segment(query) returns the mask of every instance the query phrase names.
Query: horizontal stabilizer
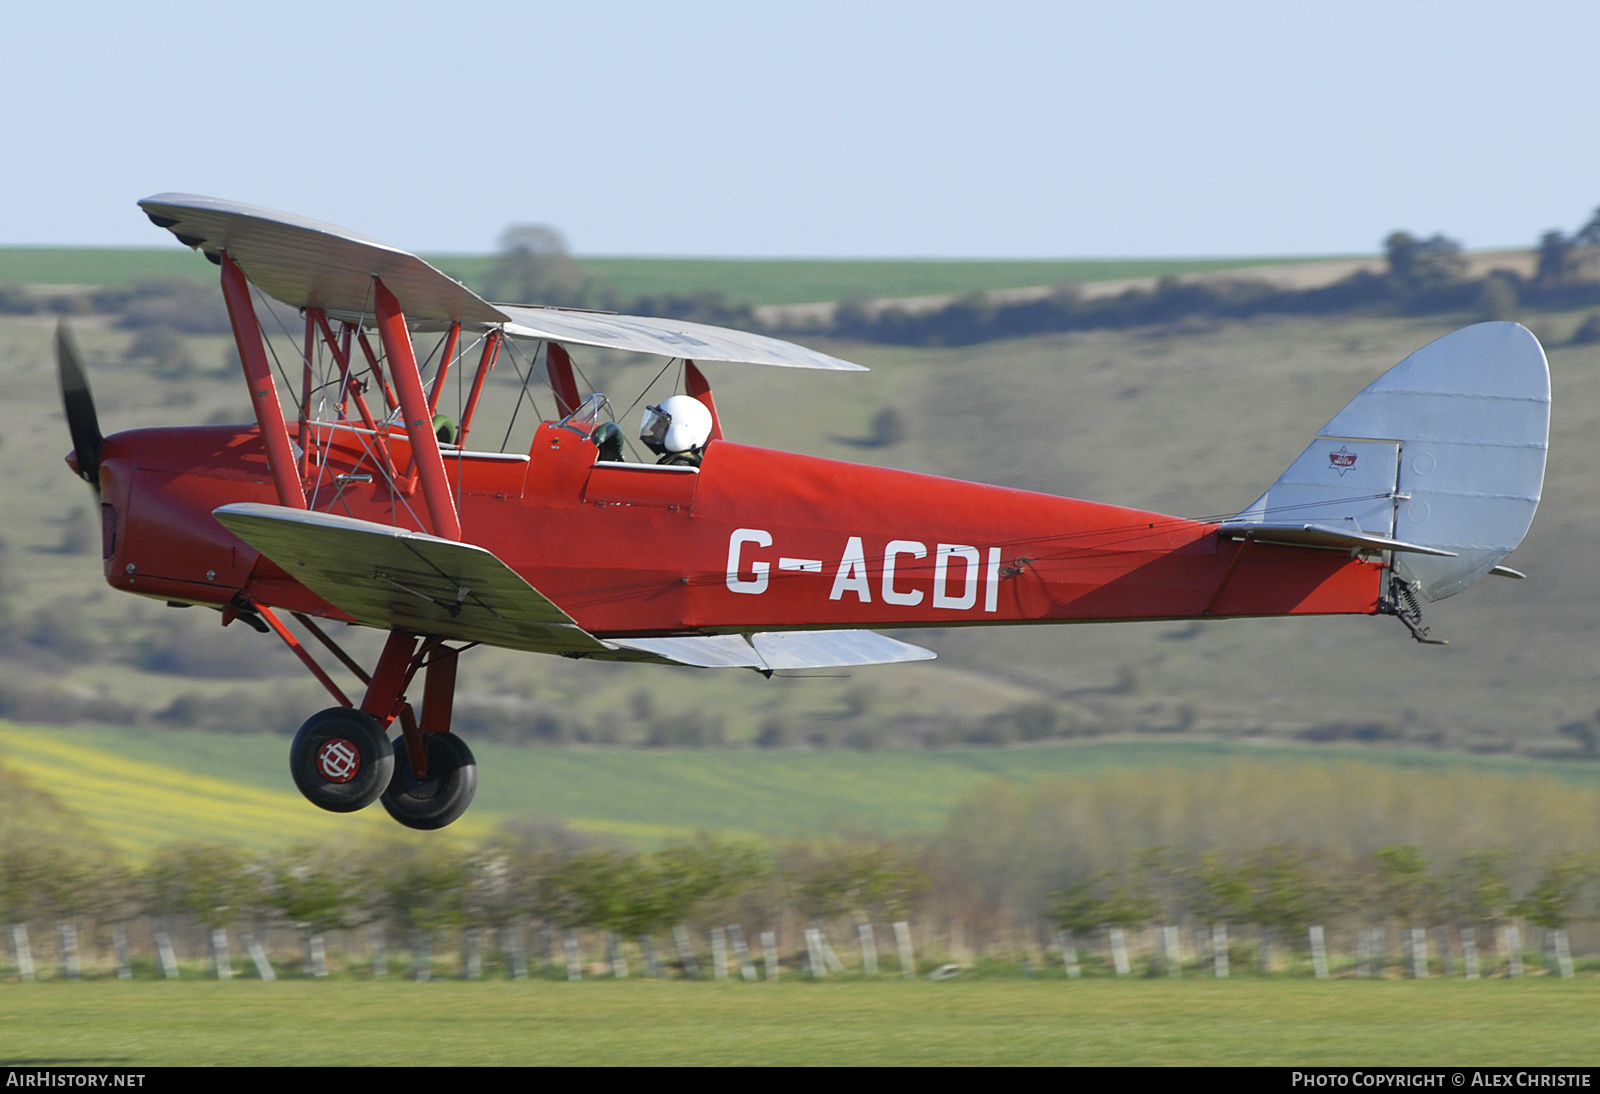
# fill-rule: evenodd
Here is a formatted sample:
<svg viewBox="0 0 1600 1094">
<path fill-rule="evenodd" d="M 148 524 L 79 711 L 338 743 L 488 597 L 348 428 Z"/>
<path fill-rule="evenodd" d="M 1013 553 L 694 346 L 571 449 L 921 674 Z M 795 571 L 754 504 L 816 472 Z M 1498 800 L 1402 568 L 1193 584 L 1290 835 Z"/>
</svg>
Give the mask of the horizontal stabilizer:
<svg viewBox="0 0 1600 1094">
<path fill-rule="evenodd" d="M 584 631 L 563 611 L 486 549 L 421 533 L 332 514 L 254 503 L 235 503 L 214 510 L 215 519 L 321 598 L 364 624 L 542 653 L 603 653 L 613 648 Z"/>
<path fill-rule="evenodd" d="M 749 641 L 739 635 L 612 639 L 612 645 L 647 656 L 635 658 L 624 655 L 618 659 L 645 659 L 704 668 L 748 667 L 763 671 L 861 666 L 929 660 L 937 656 L 930 650 L 864 630 L 767 632 L 754 634 Z"/>
<path fill-rule="evenodd" d="M 1356 528 L 1346 529 L 1320 524 L 1261 524 L 1228 522 L 1219 526 L 1219 533 L 1224 539 L 1246 539 L 1262 543 L 1330 549 L 1346 549 L 1356 551 L 1389 551 L 1455 558 L 1455 552 L 1363 532 Z"/>
</svg>

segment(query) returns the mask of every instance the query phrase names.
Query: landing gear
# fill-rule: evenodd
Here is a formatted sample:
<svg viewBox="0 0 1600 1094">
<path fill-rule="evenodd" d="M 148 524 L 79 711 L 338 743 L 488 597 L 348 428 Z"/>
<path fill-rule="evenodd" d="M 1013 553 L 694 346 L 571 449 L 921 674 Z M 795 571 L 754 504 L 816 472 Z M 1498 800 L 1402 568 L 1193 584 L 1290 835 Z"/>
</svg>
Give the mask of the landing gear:
<svg viewBox="0 0 1600 1094">
<path fill-rule="evenodd" d="M 462 739 L 449 732 L 425 732 L 421 734 L 422 746 L 426 751 L 426 776 L 419 779 L 410 762 L 404 736 L 393 742 L 392 776 L 381 798 L 385 810 L 398 822 L 413 829 L 432 830 L 442 828 L 460 817 L 472 802 L 477 784 L 477 768 L 474 756 Z"/>
<path fill-rule="evenodd" d="M 377 719 L 354 708 L 334 707 L 315 714 L 302 725 L 291 746 L 290 767 L 295 784 L 306 798 L 322 809 L 341 813 L 358 811 L 379 799 L 391 782 L 395 767 L 395 755 Z"/>
<path fill-rule="evenodd" d="M 466 743 L 450 733 L 458 649 L 447 645 L 443 638 L 392 631 L 374 670 L 369 676 L 308 617 L 296 612 L 293 616 L 368 687 L 359 706 L 353 705 L 267 605 L 245 604 L 300 658 L 341 706 L 318 712 L 301 727 L 291 748 L 291 771 L 296 785 L 312 804 L 334 812 L 353 812 L 380 800 L 398 822 L 413 829 L 432 830 L 446 826 L 463 815 L 476 793 L 477 763 Z M 426 672 L 420 722 L 404 693 L 418 671 Z M 385 731 L 397 722 L 402 732 L 391 744 Z"/>
</svg>

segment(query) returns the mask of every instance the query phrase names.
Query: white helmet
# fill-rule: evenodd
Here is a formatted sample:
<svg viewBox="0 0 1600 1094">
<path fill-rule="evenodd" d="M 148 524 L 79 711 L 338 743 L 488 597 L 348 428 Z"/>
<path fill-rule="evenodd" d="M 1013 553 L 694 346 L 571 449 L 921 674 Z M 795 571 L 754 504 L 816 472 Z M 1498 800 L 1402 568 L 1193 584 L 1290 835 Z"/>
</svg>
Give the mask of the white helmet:
<svg viewBox="0 0 1600 1094">
<path fill-rule="evenodd" d="M 642 417 L 640 439 L 653 451 L 659 453 L 683 453 L 701 449 L 710 437 L 713 424 L 711 412 L 700 400 L 688 395 L 673 395 L 657 406 L 648 406 Z"/>
</svg>

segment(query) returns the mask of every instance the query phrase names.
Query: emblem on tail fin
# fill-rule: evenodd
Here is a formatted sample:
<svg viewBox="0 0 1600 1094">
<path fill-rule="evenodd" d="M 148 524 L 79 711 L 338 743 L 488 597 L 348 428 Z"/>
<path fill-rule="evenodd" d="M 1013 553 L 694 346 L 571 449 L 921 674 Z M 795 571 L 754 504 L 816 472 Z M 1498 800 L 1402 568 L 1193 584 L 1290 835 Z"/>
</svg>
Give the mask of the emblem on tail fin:
<svg viewBox="0 0 1600 1094">
<path fill-rule="evenodd" d="M 1338 451 L 1328 453 L 1329 460 L 1331 468 L 1337 471 L 1342 478 L 1348 470 L 1354 469 L 1359 454 L 1350 452 L 1347 446 L 1342 445 Z"/>
</svg>

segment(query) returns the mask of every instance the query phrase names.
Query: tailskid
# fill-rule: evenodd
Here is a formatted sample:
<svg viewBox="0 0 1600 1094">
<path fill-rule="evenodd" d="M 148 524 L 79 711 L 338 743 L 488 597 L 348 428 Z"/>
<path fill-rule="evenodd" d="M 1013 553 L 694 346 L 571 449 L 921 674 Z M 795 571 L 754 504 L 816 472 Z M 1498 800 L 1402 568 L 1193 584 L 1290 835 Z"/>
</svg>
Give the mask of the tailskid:
<svg viewBox="0 0 1600 1094">
<path fill-rule="evenodd" d="M 1433 645 L 1447 645 L 1449 640 L 1430 638 L 1430 629 L 1421 625 L 1422 613 L 1417 593 L 1418 583 L 1409 581 L 1392 572 L 1386 593 L 1380 600 L 1377 613 L 1396 616 L 1418 643 Z"/>
</svg>

